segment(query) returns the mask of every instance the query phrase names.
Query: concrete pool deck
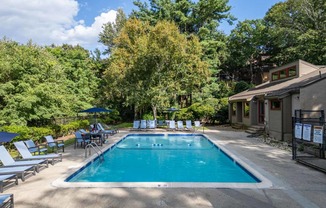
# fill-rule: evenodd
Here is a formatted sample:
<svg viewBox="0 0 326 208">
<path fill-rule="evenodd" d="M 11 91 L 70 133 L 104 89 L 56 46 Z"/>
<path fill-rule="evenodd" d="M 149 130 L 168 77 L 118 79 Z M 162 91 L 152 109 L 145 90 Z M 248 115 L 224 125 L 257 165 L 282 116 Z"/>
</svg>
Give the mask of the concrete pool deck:
<svg viewBox="0 0 326 208">
<path fill-rule="evenodd" d="M 73 145 L 66 148 L 63 154 L 63 161 L 50 166 L 34 176 L 27 178 L 25 182 L 19 181 L 19 185 L 8 188 L 3 192 L 14 194 L 15 207 L 44 207 L 48 208 L 57 207 L 112 207 L 116 208 L 125 207 L 175 207 L 179 208 L 184 207 L 289 207 L 324 207 L 326 203 L 326 175 L 320 172 L 297 163 L 291 159 L 291 152 L 270 146 L 262 142 L 257 138 L 249 138 L 247 133 L 226 128 L 216 128 L 205 129 L 205 134 L 211 139 L 238 157 L 272 182 L 272 187 L 259 189 L 217 188 L 62 188 L 53 186 L 53 182 L 81 164 L 85 161 L 84 155 L 85 153 L 83 148 L 74 149 Z M 104 146 L 114 143 L 123 137 L 125 134 L 134 133 L 127 130 L 119 133 L 109 138 L 109 143 Z"/>
</svg>

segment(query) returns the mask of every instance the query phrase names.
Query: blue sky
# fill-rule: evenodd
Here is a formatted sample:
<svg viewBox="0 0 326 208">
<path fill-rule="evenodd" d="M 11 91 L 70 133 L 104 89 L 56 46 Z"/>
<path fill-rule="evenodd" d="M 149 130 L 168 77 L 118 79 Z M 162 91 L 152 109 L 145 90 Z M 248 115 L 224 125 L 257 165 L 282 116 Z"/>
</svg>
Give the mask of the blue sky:
<svg viewBox="0 0 326 208">
<path fill-rule="evenodd" d="M 25 43 L 30 40 L 40 45 L 60 44 L 65 43 L 74 45 L 78 44 L 90 50 L 97 48 L 103 50 L 104 46 L 98 42 L 98 36 L 102 29 L 102 24 L 115 21 L 116 9 L 121 8 L 129 15 L 132 9 L 138 9 L 132 4 L 133 0 L 45 0 L 41 1 L 37 0 L 1 0 L 0 15 L 0 38 L 5 37 L 21 43 Z M 232 6 L 231 13 L 239 20 L 263 18 L 268 9 L 273 5 L 282 0 L 229 0 L 229 5 Z M 219 29 L 228 34 L 235 25 L 231 26 L 226 22 L 223 21 Z"/>
</svg>

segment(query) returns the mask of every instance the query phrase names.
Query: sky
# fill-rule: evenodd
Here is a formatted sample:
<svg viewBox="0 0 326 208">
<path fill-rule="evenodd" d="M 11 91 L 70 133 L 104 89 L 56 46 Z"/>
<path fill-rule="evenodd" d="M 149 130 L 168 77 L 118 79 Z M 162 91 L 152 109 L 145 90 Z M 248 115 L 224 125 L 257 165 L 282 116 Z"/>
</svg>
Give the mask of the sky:
<svg viewBox="0 0 326 208">
<path fill-rule="evenodd" d="M 102 25 L 108 22 L 114 22 L 117 8 L 122 8 L 125 13 L 129 15 L 133 9 L 138 9 L 131 3 L 135 0 L 1 0 L 0 13 L 0 38 L 6 37 L 8 39 L 24 44 L 30 40 L 39 45 L 48 45 L 53 44 L 60 45 L 64 43 L 75 45 L 79 44 L 83 47 L 89 50 L 94 50 L 97 48 L 103 51 L 105 47 L 98 41 L 98 36 L 102 29 Z M 254 19 L 263 18 L 268 9 L 273 5 L 282 0 L 229 0 L 229 5 L 233 7 L 230 12 L 240 21 L 247 19 Z M 218 29 L 228 34 L 234 28 L 236 24 L 231 26 L 226 22 L 222 22 Z"/>
</svg>

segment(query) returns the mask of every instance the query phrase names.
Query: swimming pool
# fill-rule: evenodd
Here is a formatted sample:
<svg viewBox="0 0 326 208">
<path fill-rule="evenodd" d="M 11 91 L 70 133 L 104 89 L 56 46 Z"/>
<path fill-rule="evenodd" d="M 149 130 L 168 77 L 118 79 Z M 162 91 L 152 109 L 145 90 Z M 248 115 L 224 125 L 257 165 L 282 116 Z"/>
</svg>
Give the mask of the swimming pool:
<svg viewBox="0 0 326 208">
<path fill-rule="evenodd" d="M 104 153 L 104 162 L 98 157 L 88 163 L 65 179 L 64 183 L 79 187 L 109 186 L 110 187 L 221 187 L 226 187 L 239 185 L 241 187 L 255 187 L 261 185 L 263 180 L 255 174 L 250 171 L 242 164 L 236 160 L 202 134 L 129 134 L 123 138 L 116 144 L 107 149 Z"/>
</svg>

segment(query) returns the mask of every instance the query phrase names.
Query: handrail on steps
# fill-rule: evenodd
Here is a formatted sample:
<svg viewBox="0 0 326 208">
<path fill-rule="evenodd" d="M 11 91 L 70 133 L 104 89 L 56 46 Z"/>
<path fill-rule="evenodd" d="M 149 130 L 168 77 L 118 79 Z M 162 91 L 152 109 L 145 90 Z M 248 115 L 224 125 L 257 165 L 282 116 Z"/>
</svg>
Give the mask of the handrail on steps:
<svg viewBox="0 0 326 208">
<path fill-rule="evenodd" d="M 100 159 L 101 157 L 103 161 L 104 159 L 103 152 L 95 142 L 92 142 L 88 144 L 85 146 L 85 158 L 87 158 L 87 149 L 89 149 L 89 157 L 91 154 L 91 148 L 90 148 L 91 146 L 99 157 Z"/>
</svg>

